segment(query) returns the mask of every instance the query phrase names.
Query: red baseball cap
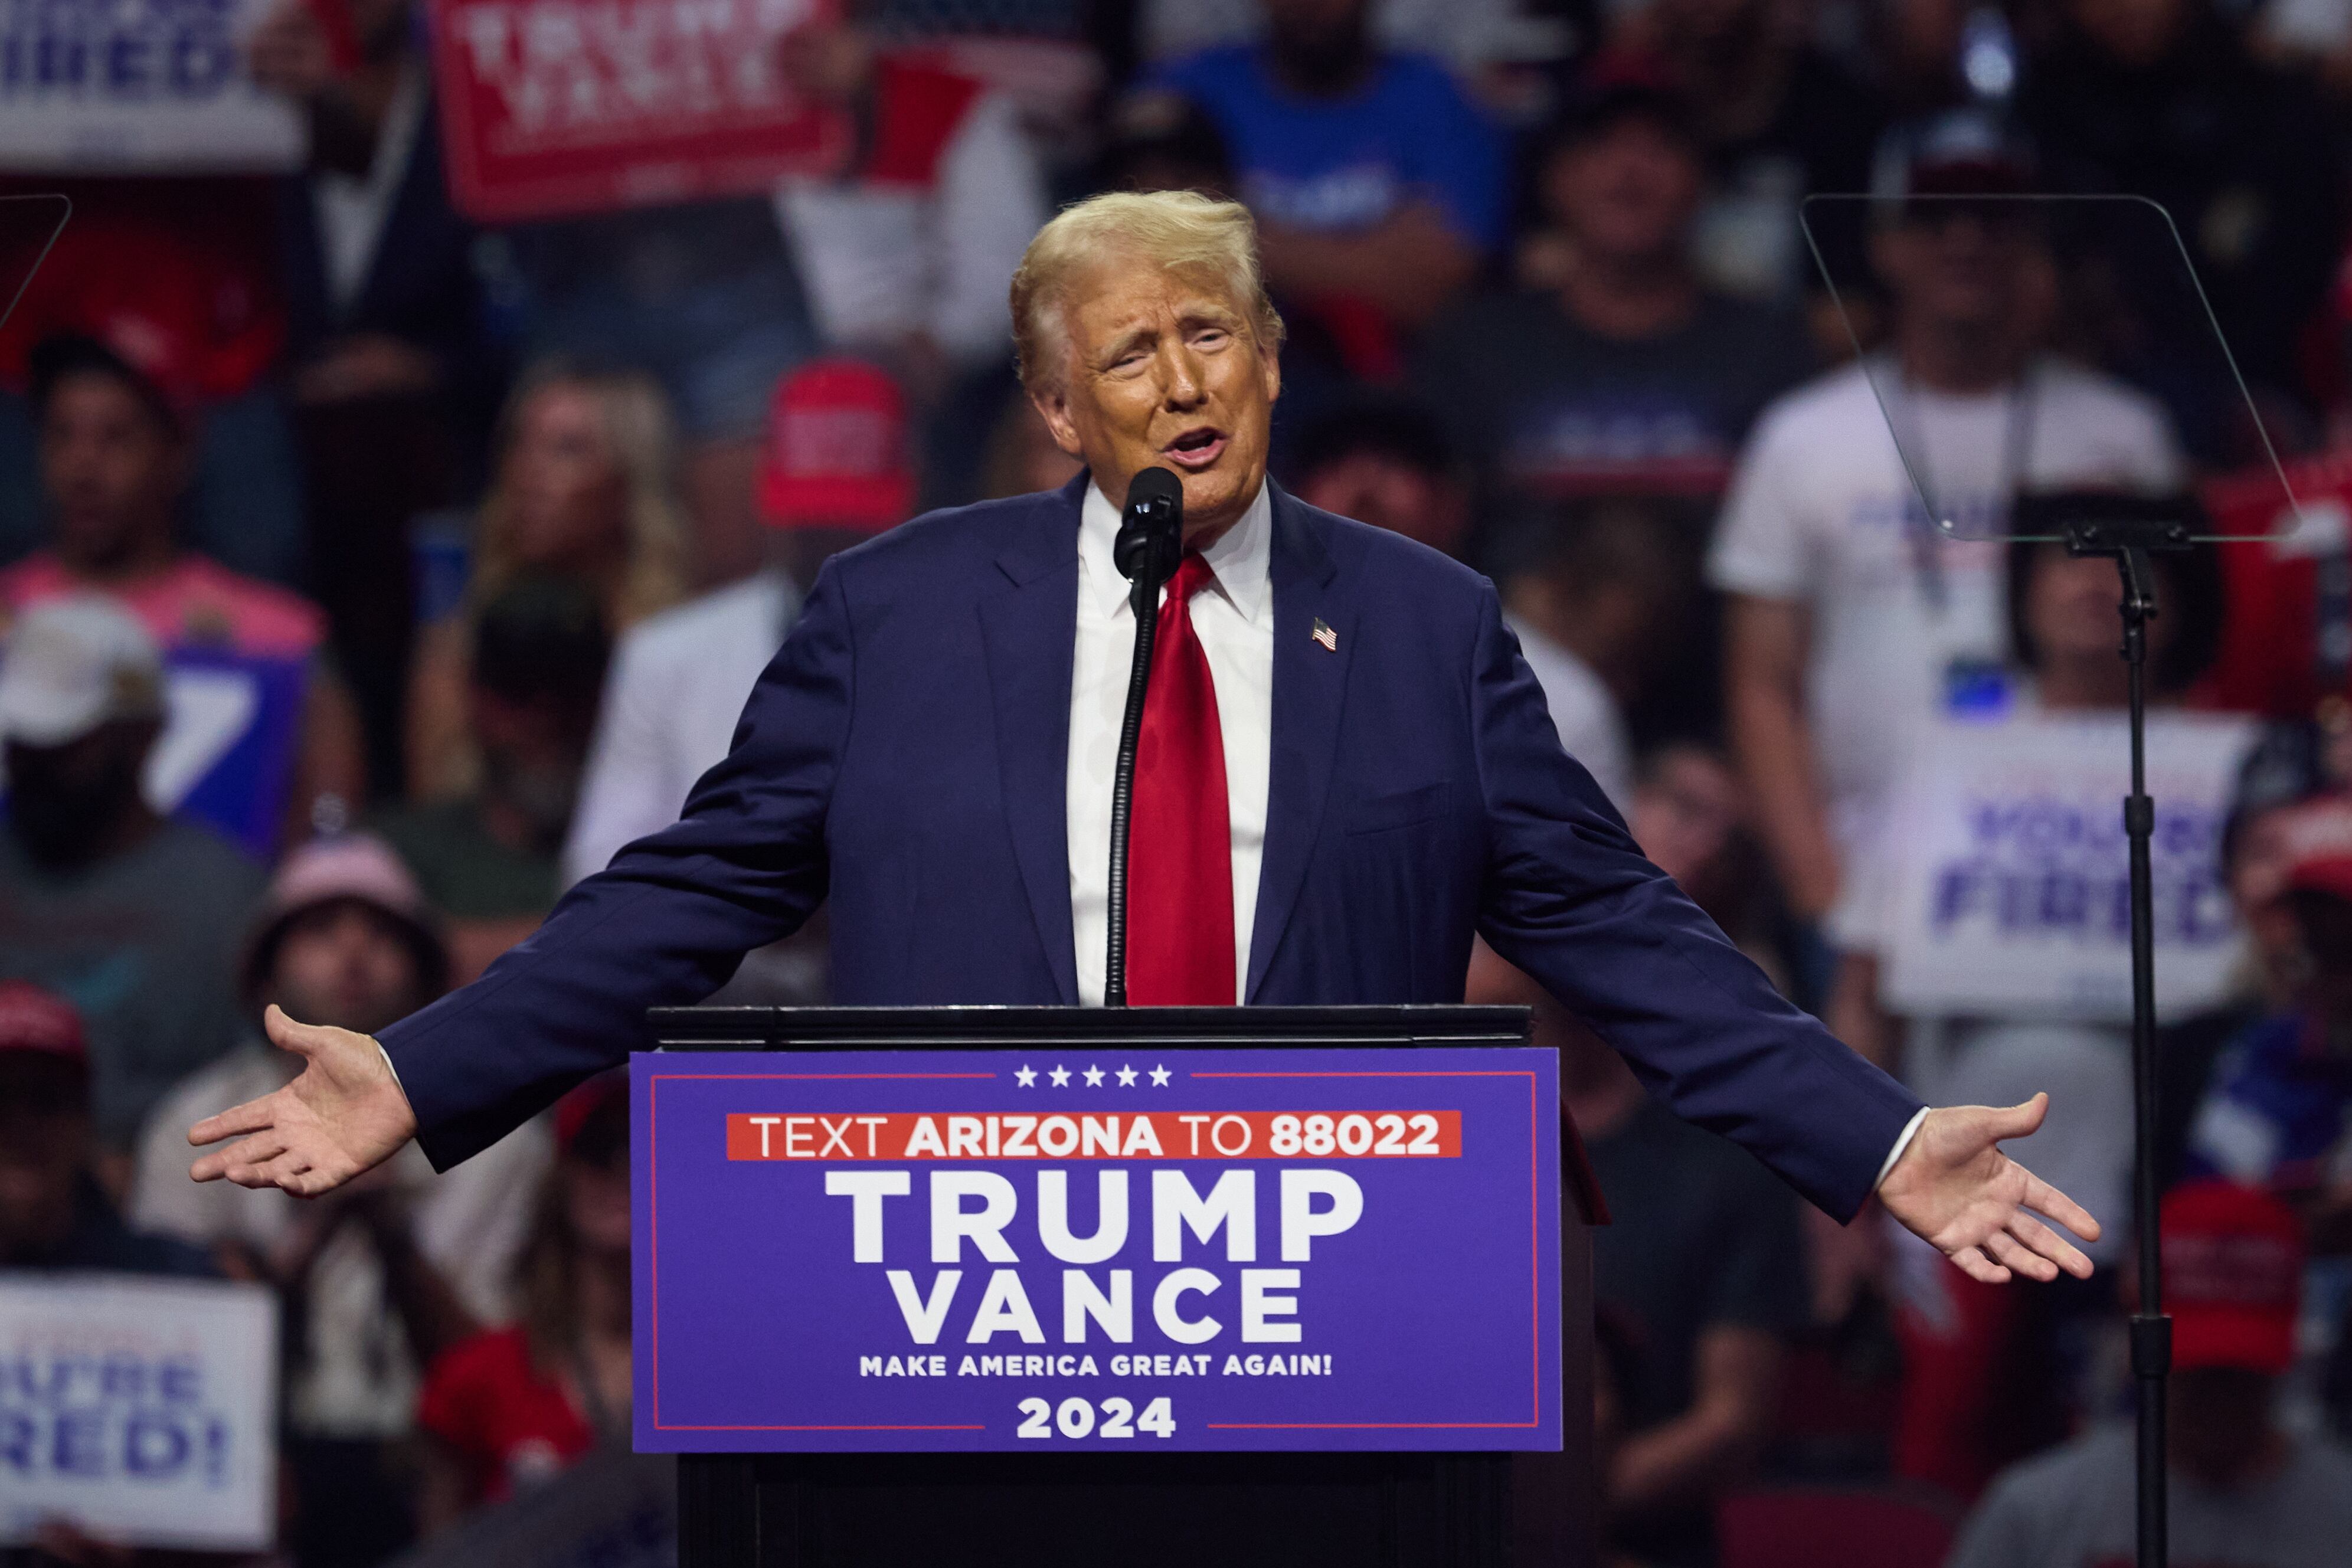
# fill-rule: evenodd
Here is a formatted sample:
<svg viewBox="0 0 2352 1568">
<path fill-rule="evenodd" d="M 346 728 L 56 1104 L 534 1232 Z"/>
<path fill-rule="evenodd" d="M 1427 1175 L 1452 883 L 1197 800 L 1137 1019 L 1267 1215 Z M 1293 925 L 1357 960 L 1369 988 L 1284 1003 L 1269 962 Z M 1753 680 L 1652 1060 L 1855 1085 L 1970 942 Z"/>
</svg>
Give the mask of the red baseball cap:
<svg viewBox="0 0 2352 1568">
<path fill-rule="evenodd" d="M 29 287 L 0 371 L 11 382 L 22 380 L 32 368 L 19 357 L 53 337 L 81 337 L 96 341 L 152 386 L 167 404 L 184 413 L 205 400 L 234 395 L 251 386 L 278 358 L 284 343 L 283 323 L 257 293 L 236 259 L 192 240 L 171 227 L 133 218 L 99 216 L 68 224 Z"/>
<path fill-rule="evenodd" d="M 0 981 L 0 1051 L 27 1051 L 49 1055 L 86 1067 L 87 1047 L 81 1018 L 71 1005 L 49 990 L 20 979 Z"/>
<path fill-rule="evenodd" d="M 2175 1364 L 2180 1368 L 2238 1367 L 2275 1375 L 2285 1372 L 2294 1359 L 2305 1249 L 2299 1219 L 2283 1201 L 2264 1189 L 2222 1181 L 2203 1181 L 2180 1187 L 2166 1197 L 2160 1213 L 2166 1310 L 2173 1319 Z"/>
<path fill-rule="evenodd" d="M 897 382 L 884 371 L 862 361 L 830 357 L 807 363 L 780 382 L 772 400 L 759 493 L 766 521 L 778 528 L 836 528 L 877 534 L 908 518 L 916 495 L 905 399 Z"/>
<path fill-rule="evenodd" d="M 2285 852 L 2284 885 L 2287 890 L 2318 892 L 2352 901 L 2352 796 L 2334 793 L 2294 808 L 2280 824 Z"/>
</svg>

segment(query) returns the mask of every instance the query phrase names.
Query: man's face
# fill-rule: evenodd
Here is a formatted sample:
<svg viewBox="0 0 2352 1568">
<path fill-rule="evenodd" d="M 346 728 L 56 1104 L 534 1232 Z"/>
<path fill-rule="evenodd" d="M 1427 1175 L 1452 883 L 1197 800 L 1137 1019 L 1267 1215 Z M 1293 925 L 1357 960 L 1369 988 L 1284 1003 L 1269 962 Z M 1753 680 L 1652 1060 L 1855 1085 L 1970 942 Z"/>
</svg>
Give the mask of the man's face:
<svg viewBox="0 0 2352 1568">
<path fill-rule="evenodd" d="M 1903 313 L 1946 332 L 1986 333 L 2028 344 L 2038 340 L 2050 310 L 2054 285 L 2047 252 L 2029 227 L 2016 220 L 2013 208 L 1998 204 L 1936 201 L 1920 203 L 1916 213 L 1875 239 L 1874 253 Z"/>
<path fill-rule="evenodd" d="M 99 571 L 118 566 L 170 532 L 173 507 L 185 478 L 183 444 L 137 393 L 114 376 L 86 371 L 66 376 L 55 389 L 38 435 L 41 472 L 60 555 L 74 567 Z"/>
<path fill-rule="evenodd" d="M 1314 469 L 1301 479 L 1297 494 L 1311 506 L 1395 532 L 1450 554 L 1460 545 L 1468 525 L 1468 503 L 1459 487 L 1413 464 L 1374 451 L 1348 453 Z"/>
<path fill-rule="evenodd" d="M 594 716 L 593 711 L 548 695 L 522 701 L 477 685 L 470 695 L 472 730 L 482 755 L 485 793 L 524 819 L 535 841 L 551 846 L 560 844 L 576 805 Z"/>
<path fill-rule="evenodd" d="M 1311 61 L 1328 61 L 1353 56 L 1365 34 L 1366 0 L 1265 0 L 1265 9 L 1269 35 L 1276 49 L 1287 57 Z"/>
<path fill-rule="evenodd" d="M 1079 278 L 1062 311 L 1066 342 L 1062 376 L 1032 395 L 1061 450 L 1085 462 L 1108 500 L 1123 507 L 1132 476 L 1148 466 L 1169 466 L 1183 483 L 1185 539 L 1203 542 L 1239 518 L 1264 484 L 1272 406 L 1281 385 L 1276 356 L 1257 341 L 1246 306 L 1218 287 L 1145 263 L 1114 259 Z"/>
<path fill-rule="evenodd" d="M 34 747 L 14 739 L 5 744 L 9 825 L 29 854 L 43 864 L 60 867 L 83 863 L 97 854 L 141 802 L 141 777 L 145 758 L 156 737 L 159 727 L 152 720 L 117 720 L 102 724 L 87 736 L 53 747 Z"/>
<path fill-rule="evenodd" d="M 90 1154 L 90 1124 L 87 1105 L 87 1077 L 79 1065 L 43 1052 L 12 1051 L 0 1053 L 0 1262 L 54 1248 L 71 1231 L 76 1181 Z"/>
<path fill-rule="evenodd" d="M 1722 892 L 1720 871 L 1747 820 L 1747 810 L 1739 781 L 1718 758 L 1695 747 L 1677 747 L 1660 758 L 1634 791 L 1629 826 L 1645 855 L 1703 904 Z"/>
<path fill-rule="evenodd" d="M 269 998 L 293 1016 L 307 1021 L 373 1034 L 409 1013 L 423 1001 L 415 954 L 389 918 L 356 899 L 340 899 L 296 915 L 281 938 L 268 980 Z"/>
<path fill-rule="evenodd" d="M 1580 246 L 1601 260 L 1643 260 L 1665 256 L 1682 244 L 1701 189 L 1701 170 L 1691 148 L 1665 127 L 1651 120 L 1634 116 L 1559 152 L 1545 165 L 1541 195 L 1553 216 L 1570 231 Z"/>
</svg>

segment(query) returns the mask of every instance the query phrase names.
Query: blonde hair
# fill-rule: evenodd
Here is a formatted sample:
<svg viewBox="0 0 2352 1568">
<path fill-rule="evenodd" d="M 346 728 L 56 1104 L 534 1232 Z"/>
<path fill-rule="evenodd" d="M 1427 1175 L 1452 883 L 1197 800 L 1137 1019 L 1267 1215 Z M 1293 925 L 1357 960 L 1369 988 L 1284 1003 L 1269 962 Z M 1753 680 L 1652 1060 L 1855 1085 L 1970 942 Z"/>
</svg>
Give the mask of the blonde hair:
<svg viewBox="0 0 2352 1568">
<path fill-rule="evenodd" d="M 689 530 L 676 489 L 679 445 L 665 396 L 652 379 L 636 372 L 591 371 L 547 361 L 527 371 L 508 401 L 500 419 L 500 454 L 511 442 L 521 412 L 532 398 L 557 386 L 583 393 L 595 404 L 605 443 L 626 491 L 627 559 L 615 597 L 607 607 L 619 631 L 684 599 L 688 588 Z M 510 584 L 520 570 L 509 524 L 509 504 L 496 481 L 480 507 L 477 528 L 476 562 L 467 592 L 469 608 L 477 610 Z"/>
<path fill-rule="evenodd" d="M 1246 309 L 1262 350 L 1278 350 L 1285 329 L 1265 288 L 1259 260 L 1254 219 L 1242 204 L 1189 191 L 1108 193 L 1067 206 L 1034 235 L 1011 281 L 1010 300 L 1019 371 L 1024 387 L 1033 390 L 1058 380 L 1067 348 L 1066 309 L 1076 275 L 1114 256 L 1140 261 L 1180 275 L 1207 275 Z"/>
</svg>

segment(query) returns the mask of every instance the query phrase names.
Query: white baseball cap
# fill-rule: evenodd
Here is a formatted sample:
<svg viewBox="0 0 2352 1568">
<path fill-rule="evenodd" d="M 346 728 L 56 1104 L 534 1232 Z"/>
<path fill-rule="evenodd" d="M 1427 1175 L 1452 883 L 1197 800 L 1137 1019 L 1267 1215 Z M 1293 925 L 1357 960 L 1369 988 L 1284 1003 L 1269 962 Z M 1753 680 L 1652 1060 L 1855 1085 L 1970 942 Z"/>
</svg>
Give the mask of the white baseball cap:
<svg viewBox="0 0 2352 1568">
<path fill-rule="evenodd" d="M 132 718 L 160 718 L 164 714 L 163 662 L 156 643 L 141 622 L 114 601 L 98 595 L 76 595 L 40 602 L 17 617 L 0 655 L 0 738 L 44 747 L 64 745 L 85 737 L 108 721 Z"/>
</svg>

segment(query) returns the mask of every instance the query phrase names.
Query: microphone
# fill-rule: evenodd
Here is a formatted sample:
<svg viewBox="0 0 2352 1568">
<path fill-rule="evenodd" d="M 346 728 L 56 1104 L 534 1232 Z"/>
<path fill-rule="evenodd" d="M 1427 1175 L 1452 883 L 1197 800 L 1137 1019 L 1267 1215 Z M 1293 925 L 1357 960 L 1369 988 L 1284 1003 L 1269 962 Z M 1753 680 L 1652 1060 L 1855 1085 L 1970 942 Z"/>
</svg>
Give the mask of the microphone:
<svg viewBox="0 0 2352 1568">
<path fill-rule="evenodd" d="M 1139 471 L 1131 480 L 1114 550 L 1114 561 L 1122 575 L 1139 584 L 1147 581 L 1154 593 L 1173 575 L 1181 559 L 1183 497 L 1181 478 L 1167 467 L 1155 466 Z"/>
<path fill-rule="evenodd" d="M 1160 593 L 1181 562 L 1183 497 L 1181 478 L 1169 468 L 1154 466 L 1137 473 L 1130 482 L 1113 554 L 1118 570 L 1131 580 L 1130 603 L 1135 622 L 1135 644 L 1114 777 L 1108 869 L 1105 1006 L 1127 1007 L 1128 867 L 1133 775 L 1154 645 Z"/>
</svg>

